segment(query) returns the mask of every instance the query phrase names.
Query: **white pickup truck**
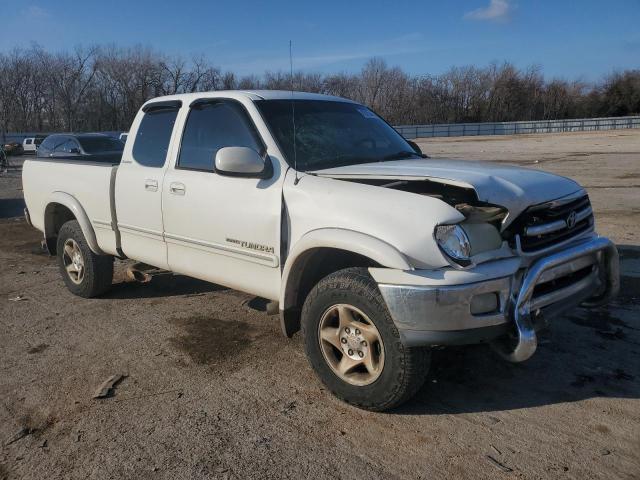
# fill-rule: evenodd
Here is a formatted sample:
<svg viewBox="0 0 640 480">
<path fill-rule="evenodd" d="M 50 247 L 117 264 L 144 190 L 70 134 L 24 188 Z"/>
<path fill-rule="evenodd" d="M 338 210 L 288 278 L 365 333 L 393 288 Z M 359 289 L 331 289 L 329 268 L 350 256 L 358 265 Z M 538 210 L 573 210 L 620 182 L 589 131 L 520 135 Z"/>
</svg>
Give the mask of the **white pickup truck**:
<svg viewBox="0 0 640 480">
<path fill-rule="evenodd" d="M 147 101 L 135 117 L 120 163 L 83 161 L 81 157 L 26 160 L 23 175 L 27 220 L 44 234 L 49 253 L 57 255 L 62 278 L 72 293 L 88 298 L 104 293 L 112 283 L 114 258 L 130 258 L 163 269 L 220 284 L 268 299 L 279 306 L 282 330 L 288 337 L 301 329 L 309 361 L 321 380 L 339 397 L 360 407 L 376 410 L 390 409 L 411 397 L 421 386 L 428 372 L 430 347 L 488 342 L 508 361 L 526 361 L 536 350 L 536 333 L 554 315 L 578 305 L 599 305 L 615 295 L 619 287 L 618 256 L 614 244 L 594 233 L 594 218 L 587 193 L 573 180 L 536 170 L 484 163 L 430 159 L 368 108 L 345 99 L 313 94 L 270 91 L 225 91 L 168 96 Z"/>
</svg>

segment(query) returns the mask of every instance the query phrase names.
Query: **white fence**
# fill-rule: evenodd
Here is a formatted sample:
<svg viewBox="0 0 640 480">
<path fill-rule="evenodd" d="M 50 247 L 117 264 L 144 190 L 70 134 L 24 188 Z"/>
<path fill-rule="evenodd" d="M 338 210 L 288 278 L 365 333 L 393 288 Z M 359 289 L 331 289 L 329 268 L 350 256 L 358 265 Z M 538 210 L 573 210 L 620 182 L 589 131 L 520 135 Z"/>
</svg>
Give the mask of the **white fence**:
<svg viewBox="0 0 640 480">
<path fill-rule="evenodd" d="M 393 126 L 396 130 L 406 138 L 410 139 L 430 137 L 446 137 L 492 135 L 503 135 L 572 132 L 640 128 L 640 116 L 619 117 L 534 121 L 503 122 L 469 123 L 418 125 L 409 125 Z"/>
<path fill-rule="evenodd" d="M 469 123 L 418 125 L 409 125 L 393 126 L 398 132 L 408 139 L 435 137 L 450 137 L 488 135 L 503 135 L 570 132 L 640 128 L 640 116 L 621 117 L 533 121 L 505 122 Z M 3 142 L 16 141 L 21 143 L 24 137 L 48 134 L 25 133 L 9 133 L 0 135 Z M 101 132 L 116 136 L 121 132 Z"/>
</svg>

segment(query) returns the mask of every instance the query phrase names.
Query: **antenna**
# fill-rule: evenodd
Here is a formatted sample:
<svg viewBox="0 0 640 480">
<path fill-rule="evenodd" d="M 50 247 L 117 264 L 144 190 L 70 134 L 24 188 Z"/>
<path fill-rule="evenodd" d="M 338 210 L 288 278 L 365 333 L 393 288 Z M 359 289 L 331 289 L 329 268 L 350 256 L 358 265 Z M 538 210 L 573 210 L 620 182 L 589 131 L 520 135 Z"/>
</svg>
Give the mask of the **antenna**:
<svg viewBox="0 0 640 480">
<path fill-rule="evenodd" d="M 292 45 L 292 41 L 290 39 L 289 44 L 290 68 L 290 82 L 291 100 L 292 116 L 293 138 L 294 165 L 295 174 L 294 185 L 297 185 L 299 181 L 297 165 L 296 133 L 295 112 L 294 92 L 293 77 Z"/>
</svg>

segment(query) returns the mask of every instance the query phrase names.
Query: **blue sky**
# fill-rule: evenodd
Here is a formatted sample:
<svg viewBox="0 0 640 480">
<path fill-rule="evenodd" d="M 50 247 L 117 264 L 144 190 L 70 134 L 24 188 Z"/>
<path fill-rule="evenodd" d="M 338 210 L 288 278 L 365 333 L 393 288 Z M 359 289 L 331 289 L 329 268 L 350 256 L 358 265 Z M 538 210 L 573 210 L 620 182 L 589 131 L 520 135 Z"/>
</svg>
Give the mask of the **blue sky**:
<svg viewBox="0 0 640 480">
<path fill-rule="evenodd" d="M 294 68 L 318 72 L 357 71 L 369 57 L 377 56 L 414 74 L 439 73 L 454 65 L 485 65 L 493 61 L 509 60 L 520 67 L 536 64 L 542 66 L 546 76 L 594 81 L 616 69 L 640 68 L 640 0 L 595 1 L 531 0 L 406 1 L 398 0 L 391 2 L 345 0 L 299 1 L 196 1 L 168 2 L 145 0 L 111 1 L 75 0 L 0 0 L 3 27 L 0 33 L 0 52 L 37 42 L 49 50 L 65 50 L 79 44 L 116 44 L 123 47 L 141 44 L 172 55 L 204 55 L 218 66 L 242 75 L 288 69 L 288 40 L 293 39 Z"/>
</svg>

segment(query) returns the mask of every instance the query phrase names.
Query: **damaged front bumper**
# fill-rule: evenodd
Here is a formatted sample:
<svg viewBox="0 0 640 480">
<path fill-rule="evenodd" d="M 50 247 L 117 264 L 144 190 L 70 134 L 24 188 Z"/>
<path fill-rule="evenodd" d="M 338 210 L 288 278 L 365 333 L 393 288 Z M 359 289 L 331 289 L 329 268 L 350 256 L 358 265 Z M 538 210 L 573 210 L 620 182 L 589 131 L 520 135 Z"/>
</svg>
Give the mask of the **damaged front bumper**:
<svg viewBox="0 0 640 480">
<path fill-rule="evenodd" d="M 511 258 L 480 265 L 471 271 L 433 270 L 402 272 L 395 270 L 372 268 L 370 272 L 376 281 L 404 344 L 410 346 L 468 344 L 501 339 L 492 343 L 499 353 L 509 361 L 518 362 L 526 360 L 535 352 L 537 345 L 536 330 L 542 327 L 545 321 L 581 304 L 596 305 L 605 303 L 616 294 L 619 288 L 619 272 L 618 255 L 615 245 L 607 238 L 594 236 L 576 242 L 559 251 L 544 256 L 523 267 L 519 258 Z"/>
</svg>

